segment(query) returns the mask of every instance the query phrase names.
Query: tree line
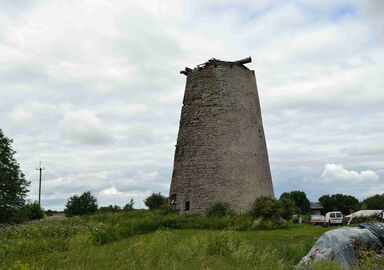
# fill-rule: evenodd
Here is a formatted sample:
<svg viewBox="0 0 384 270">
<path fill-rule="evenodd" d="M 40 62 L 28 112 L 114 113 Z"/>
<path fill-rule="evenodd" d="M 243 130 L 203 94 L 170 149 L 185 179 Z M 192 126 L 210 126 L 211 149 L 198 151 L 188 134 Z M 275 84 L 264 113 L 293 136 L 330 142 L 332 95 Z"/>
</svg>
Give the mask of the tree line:
<svg viewBox="0 0 384 270">
<path fill-rule="evenodd" d="M 321 204 L 323 208 L 323 213 L 334 211 L 341 211 L 345 215 L 355 212 L 359 210 L 384 210 L 384 194 L 378 194 L 368 197 L 362 201 L 359 201 L 355 196 L 340 194 L 326 195 L 321 196 L 318 200 Z M 294 202 L 300 213 L 305 214 L 310 213 L 310 202 L 307 197 L 305 191 L 292 191 L 290 192 L 285 192 L 280 196 L 280 200 L 283 198 L 291 199 Z"/>
<path fill-rule="evenodd" d="M 25 176 L 21 170 L 19 165 L 14 156 L 16 152 L 12 148 L 12 140 L 6 137 L 0 128 L 0 223 L 18 223 L 30 220 L 43 218 L 44 213 L 42 208 L 35 202 L 30 202 L 25 199 L 29 191 L 30 182 L 25 179 Z M 254 216 L 258 216 L 258 213 L 268 216 L 278 215 L 287 220 L 293 213 L 310 214 L 310 203 L 304 191 L 292 191 L 283 193 L 278 199 L 264 197 L 256 199 L 255 204 L 252 210 Z M 323 195 L 318 199 L 322 204 L 324 212 L 335 211 L 341 211 L 344 215 L 362 209 L 384 209 L 384 194 L 379 194 L 371 196 L 360 202 L 355 196 L 340 194 L 334 194 L 332 195 Z M 132 210 L 135 202 L 131 199 L 123 208 L 116 206 L 98 207 L 96 198 L 90 192 L 86 192 L 81 195 L 74 195 L 69 198 L 64 212 L 68 216 L 90 214 L 97 212 L 110 212 L 124 210 Z M 172 211 L 168 203 L 168 198 L 158 193 L 152 193 L 144 202 L 147 207 L 151 210 L 158 209 L 166 213 Z M 231 213 L 228 202 L 219 202 L 209 208 L 207 215 L 226 215 Z"/>
</svg>

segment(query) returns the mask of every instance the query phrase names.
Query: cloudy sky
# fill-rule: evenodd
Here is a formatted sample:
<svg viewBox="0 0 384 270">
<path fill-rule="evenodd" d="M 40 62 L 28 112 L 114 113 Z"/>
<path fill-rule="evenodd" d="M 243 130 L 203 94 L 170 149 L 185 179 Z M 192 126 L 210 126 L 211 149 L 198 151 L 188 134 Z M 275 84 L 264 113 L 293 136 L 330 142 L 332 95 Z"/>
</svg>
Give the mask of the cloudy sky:
<svg viewBox="0 0 384 270">
<path fill-rule="evenodd" d="M 132 197 L 136 202 L 136 207 L 143 207 L 143 199 L 151 192 L 168 193 L 185 80 L 179 73 L 185 66 L 193 67 L 213 57 L 225 60 L 236 60 L 251 55 L 254 61 L 248 65 L 256 73 L 276 197 L 285 191 L 304 190 L 312 201 L 321 195 L 341 192 L 361 198 L 384 191 L 384 16 L 384 0 L 359 1 L 355 0 L 229 1 L 203 0 L 199 1 L 55 0 L 0 0 L 0 127 L 13 140 L 18 160 L 31 185 L 30 200 L 37 199 L 38 173 L 35 169 L 41 159 L 45 168 L 43 179 L 43 206 L 47 209 L 62 209 L 69 195 L 90 190 L 97 196 L 100 205 L 116 204 L 123 205 Z"/>
</svg>

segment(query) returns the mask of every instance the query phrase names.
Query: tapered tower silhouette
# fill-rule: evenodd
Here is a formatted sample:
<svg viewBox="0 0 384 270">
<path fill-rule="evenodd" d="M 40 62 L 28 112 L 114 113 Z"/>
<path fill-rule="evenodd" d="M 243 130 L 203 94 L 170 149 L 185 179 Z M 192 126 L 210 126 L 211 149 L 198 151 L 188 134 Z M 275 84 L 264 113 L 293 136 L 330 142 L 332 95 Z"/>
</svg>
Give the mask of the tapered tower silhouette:
<svg viewBox="0 0 384 270">
<path fill-rule="evenodd" d="M 170 199 L 175 208 L 182 212 L 197 213 L 203 213 L 216 202 L 228 202 L 233 210 L 239 214 L 248 211 L 257 197 L 262 196 L 273 196 L 273 189 L 266 144 L 254 71 L 248 69 L 244 64 L 251 62 L 251 57 L 242 60 L 231 62 L 213 59 L 193 69 L 187 68 L 180 73 L 186 74 L 187 78 L 174 161 L 174 166 L 170 191 Z"/>
</svg>

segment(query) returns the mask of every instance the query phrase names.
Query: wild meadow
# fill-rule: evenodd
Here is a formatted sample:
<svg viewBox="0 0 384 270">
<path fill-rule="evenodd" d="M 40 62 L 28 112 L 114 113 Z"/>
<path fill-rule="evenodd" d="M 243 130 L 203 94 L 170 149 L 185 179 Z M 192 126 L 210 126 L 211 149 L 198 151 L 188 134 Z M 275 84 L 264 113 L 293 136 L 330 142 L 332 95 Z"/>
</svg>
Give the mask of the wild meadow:
<svg viewBox="0 0 384 270">
<path fill-rule="evenodd" d="M 185 216 L 174 214 L 161 214 L 155 211 L 135 210 L 112 213 L 101 213 L 89 216 L 41 220 L 13 226 L 1 226 L 0 231 L 0 269 L 176 269 L 292 269 L 309 250 L 319 236 L 330 228 L 319 227 L 307 225 L 291 224 L 284 229 L 268 230 L 255 227 L 252 219 L 248 216 L 209 217 L 203 216 Z M 309 269 L 342 269 L 335 263 L 323 262 L 314 265 Z M 375 269 L 371 264 L 366 264 L 369 269 Z"/>
<path fill-rule="evenodd" d="M 0 269 L 7 269 L 291 269 L 310 248 L 320 234 L 328 229 L 303 225 L 289 225 L 286 229 L 274 230 L 262 230 L 254 226 L 253 220 L 248 216 L 209 217 L 203 216 L 185 216 L 174 214 L 160 214 L 155 211 L 146 211 L 136 210 L 127 212 L 105 213 L 88 216 L 36 221 L 18 225 L 0 227 Z"/>
</svg>

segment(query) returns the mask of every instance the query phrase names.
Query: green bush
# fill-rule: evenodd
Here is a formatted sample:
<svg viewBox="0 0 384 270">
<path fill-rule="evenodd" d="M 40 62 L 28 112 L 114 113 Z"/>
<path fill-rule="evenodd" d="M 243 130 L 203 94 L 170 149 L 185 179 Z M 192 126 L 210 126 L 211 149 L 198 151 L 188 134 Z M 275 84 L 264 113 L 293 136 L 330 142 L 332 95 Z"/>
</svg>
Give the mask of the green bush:
<svg viewBox="0 0 384 270">
<path fill-rule="evenodd" d="M 252 217 L 257 218 L 262 217 L 268 219 L 277 219 L 281 217 L 282 211 L 281 206 L 278 200 L 275 199 L 270 197 L 260 197 L 255 200 L 255 201 L 251 210 L 250 213 Z"/>
<path fill-rule="evenodd" d="M 114 205 L 110 205 L 106 207 L 99 207 L 98 212 L 105 213 L 109 212 L 111 213 L 118 212 L 122 210 L 120 206 L 115 205 L 113 206 Z"/>
<path fill-rule="evenodd" d="M 299 209 L 297 208 L 295 203 L 291 198 L 287 197 L 283 197 L 279 199 L 279 201 L 281 209 L 281 215 L 284 219 L 289 220 L 291 219 L 293 215 L 299 211 Z"/>
<path fill-rule="evenodd" d="M 161 206 L 160 206 L 159 210 L 158 208 L 160 214 L 165 215 L 173 213 L 177 213 L 179 211 L 175 209 L 171 206 L 172 205 L 166 204 Z"/>
<path fill-rule="evenodd" d="M 97 209 L 98 209 L 97 200 L 90 192 L 84 192 L 82 195 L 78 196 L 79 195 L 74 195 L 69 198 L 64 211 L 66 216 L 83 215 L 93 214 L 96 213 Z"/>
<path fill-rule="evenodd" d="M 208 216 L 214 217 L 223 217 L 228 215 L 232 215 L 233 213 L 230 207 L 229 203 L 225 202 L 217 202 L 209 208 L 207 212 Z"/>
<path fill-rule="evenodd" d="M 38 220 L 44 217 L 44 211 L 37 202 L 33 202 L 35 203 L 30 203 L 25 205 L 21 210 L 28 220 Z"/>
<path fill-rule="evenodd" d="M 56 214 L 57 214 L 61 213 L 59 211 L 51 210 L 46 210 L 45 213 L 47 216 L 52 216 Z"/>
<path fill-rule="evenodd" d="M 145 205 L 151 210 L 155 210 L 160 208 L 162 206 L 167 204 L 167 198 L 159 193 L 152 193 L 151 195 L 144 200 Z"/>
<path fill-rule="evenodd" d="M 18 224 L 23 223 L 28 221 L 28 219 L 26 215 L 25 211 L 23 211 L 23 208 L 16 208 L 18 209 L 13 209 L 12 213 L 9 215 L 8 219 L 8 223 L 11 224 Z"/>
<path fill-rule="evenodd" d="M 33 220 L 38 220 L 44 217 L 44 210 L 39 206 L 40 205 L 36 202 L 32 203 L 28 203 L 24 205 L 25 206 L 13 210 L 9 220 L 9 223 L 13 224 L 17 224 L 22 223 Z"/>
<path fill-rule="evenodd" d="M 302 223 L 307 224 L 309 224 L 311 219 L 311 215 L 307 214 L 303 214 L 305 215 L 301 215 L 302 219 Z"/>
</svg>

